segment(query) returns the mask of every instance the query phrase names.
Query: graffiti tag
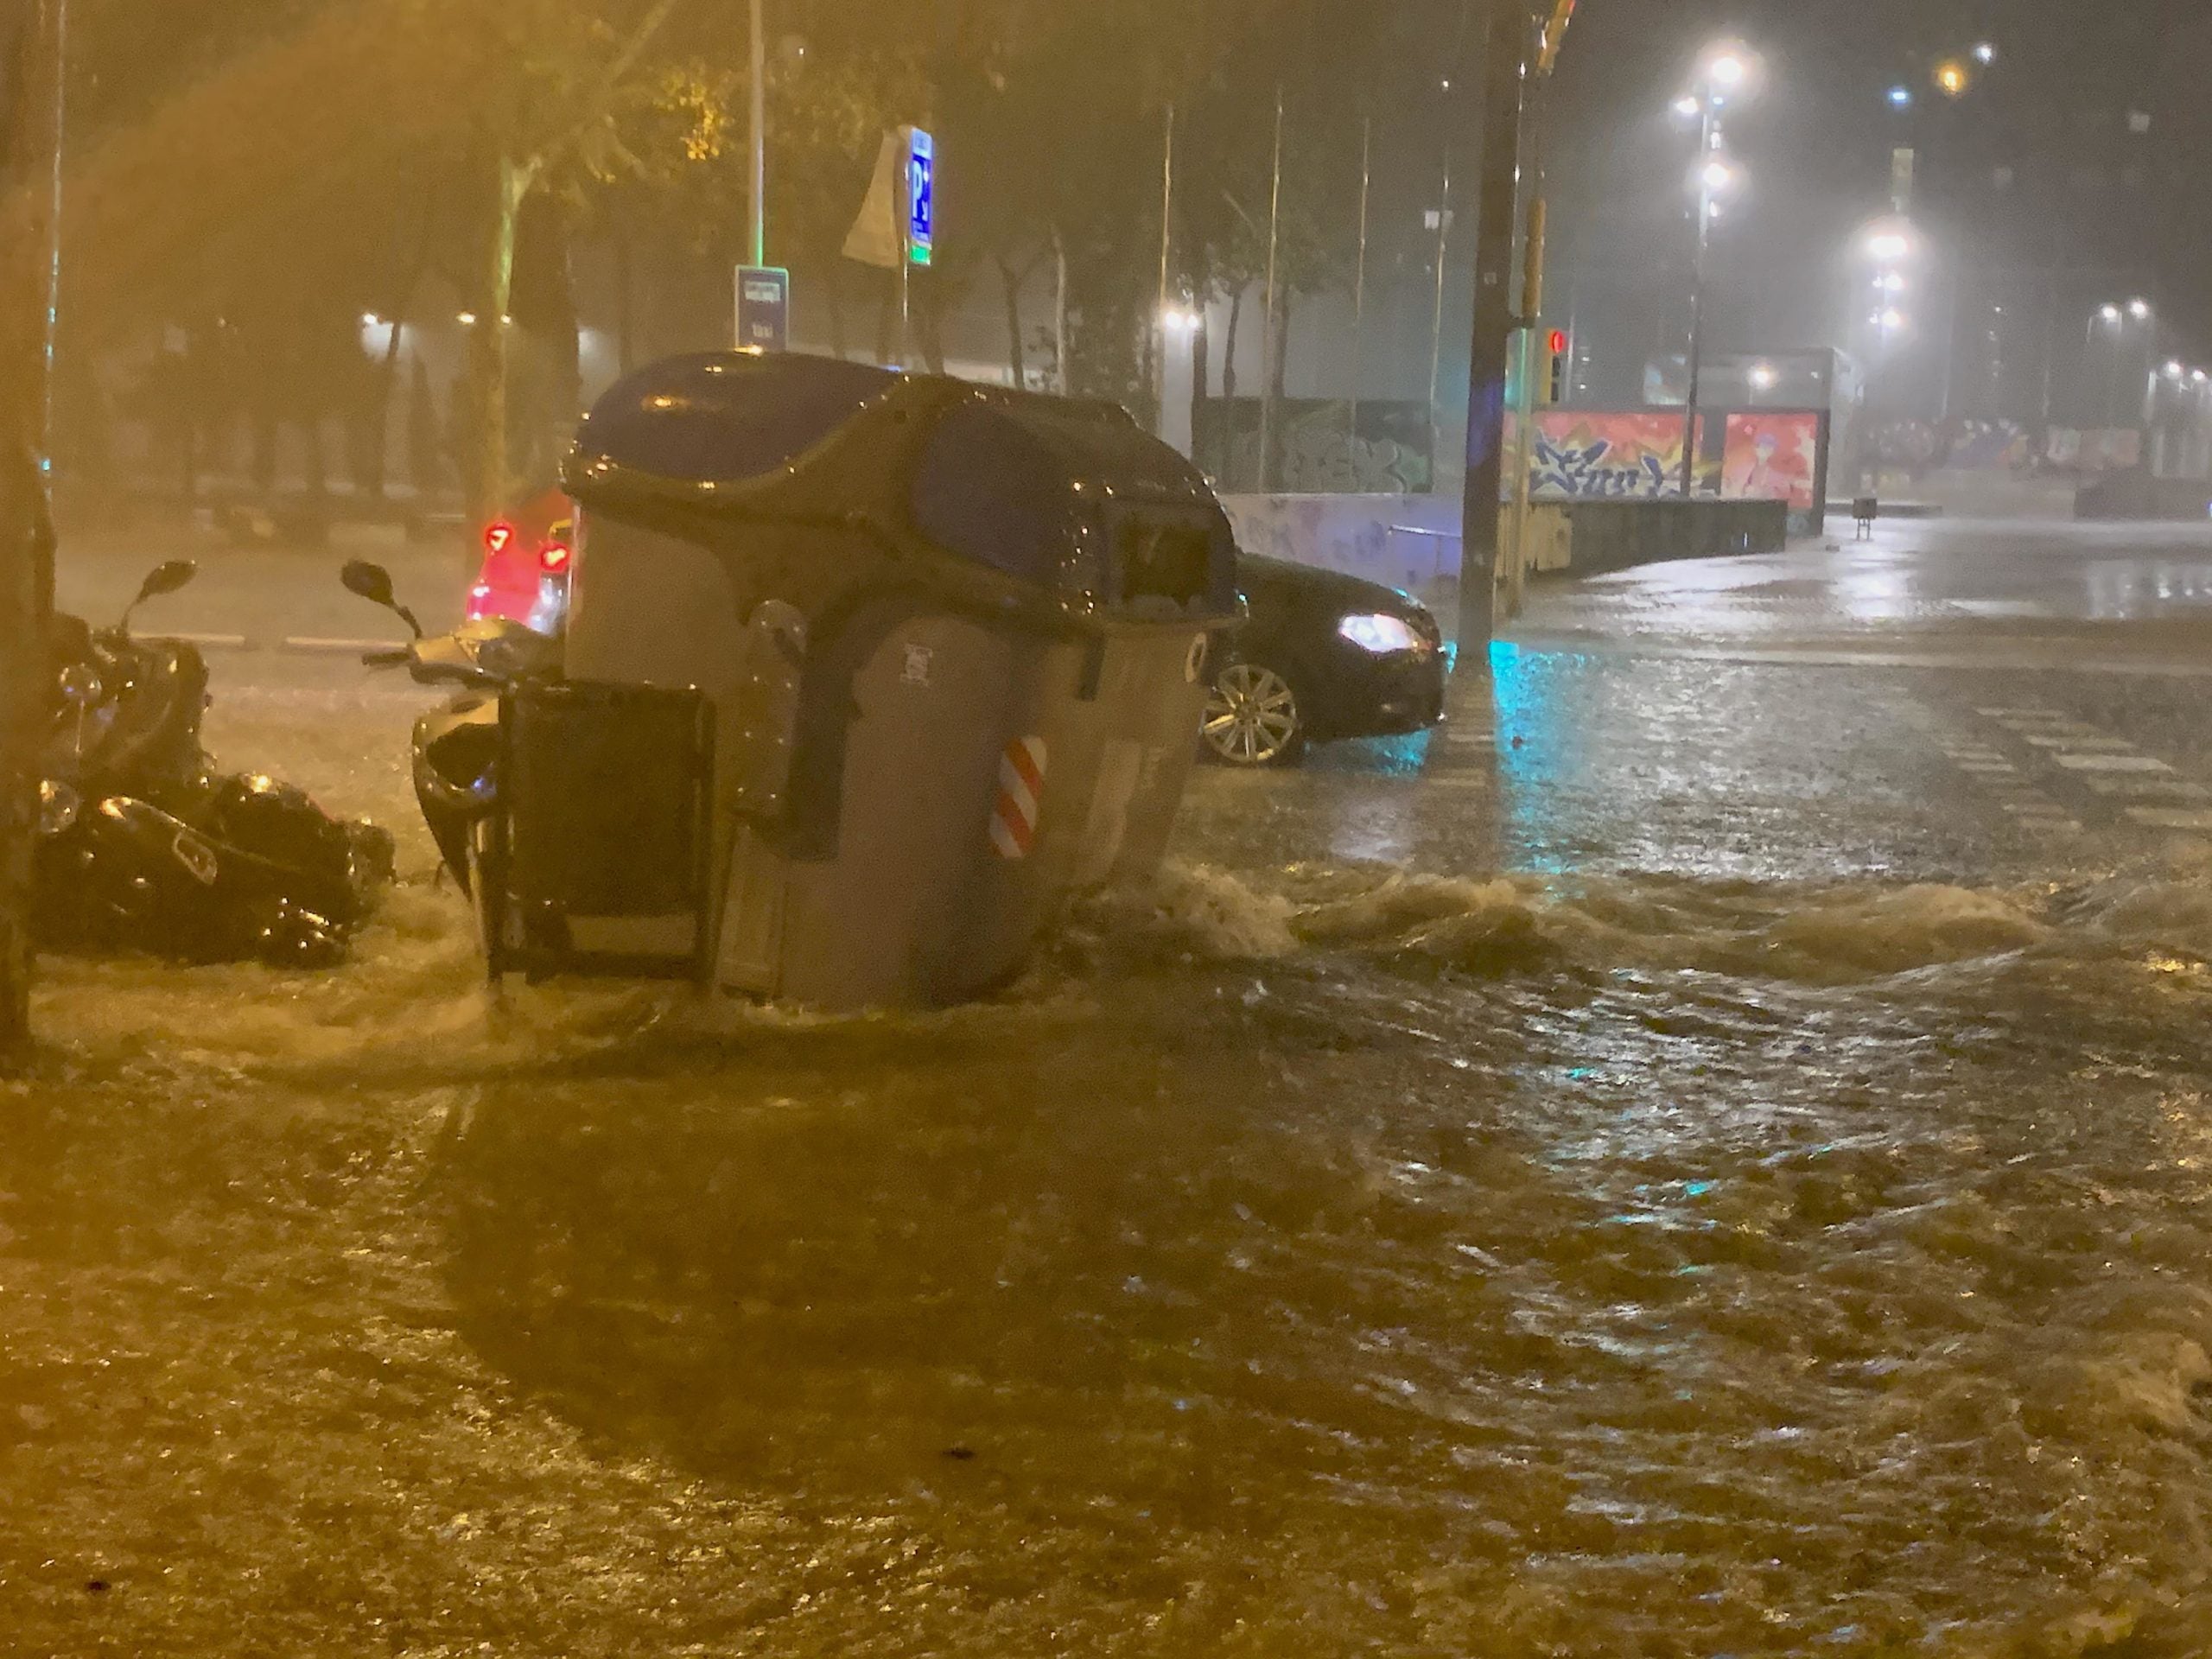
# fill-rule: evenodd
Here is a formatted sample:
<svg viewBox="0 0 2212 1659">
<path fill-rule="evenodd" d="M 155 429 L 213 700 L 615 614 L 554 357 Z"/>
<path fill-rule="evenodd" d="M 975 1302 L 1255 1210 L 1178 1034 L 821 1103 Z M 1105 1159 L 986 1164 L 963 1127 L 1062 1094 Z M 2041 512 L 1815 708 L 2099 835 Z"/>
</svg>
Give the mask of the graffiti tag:
<svg viewBox="0 0 2212 1659">
<path fill-rule="evenodd" d="M 1631 461 L 1610 461 L 1614 448 L 1611 440 L 1598 437 L 1584 447 L 1555 443 L 1540 430 L 1535 435 L 1533 488 L 1537 493 L 1584 499 L 1640 499 L 1661 497 L 1669 493 L 1672 478 L 1659 455 L 1646 452 Z"/>
</svg>

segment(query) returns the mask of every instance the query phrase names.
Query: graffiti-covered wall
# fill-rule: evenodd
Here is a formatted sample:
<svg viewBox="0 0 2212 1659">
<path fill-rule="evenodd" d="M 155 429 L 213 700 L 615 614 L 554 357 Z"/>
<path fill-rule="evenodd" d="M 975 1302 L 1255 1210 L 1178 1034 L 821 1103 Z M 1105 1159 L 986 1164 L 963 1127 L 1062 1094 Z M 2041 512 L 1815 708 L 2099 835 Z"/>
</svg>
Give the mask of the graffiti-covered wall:
<svg viewBox="0 0 2212 1659">
<path fill-rule="evenodd" d="M 1547 410 L 1538 413 L 1532 446 L 1531 488 L 1537 498 L 1549 499 L 1654 499 L 1681 495 L 1687 421 L 1683 411 Z M 1746 411 L 1700 419 L 1698 492 L 1722 499 L 1787 501 L 1795 512 L 1811 512 L 1819 505 L 1824 416 L 1816 411 Z"/>
</svg>

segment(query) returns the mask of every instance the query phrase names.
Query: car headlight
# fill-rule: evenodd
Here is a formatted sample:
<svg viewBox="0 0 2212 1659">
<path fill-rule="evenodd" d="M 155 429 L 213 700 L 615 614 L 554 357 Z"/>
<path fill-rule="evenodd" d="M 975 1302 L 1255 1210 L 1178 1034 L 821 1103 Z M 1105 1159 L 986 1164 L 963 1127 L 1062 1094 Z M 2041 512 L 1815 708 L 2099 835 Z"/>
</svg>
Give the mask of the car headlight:
<svg viewBox="0 0 2212 1659">
<path fill-rule="evenodd" d="M 1346 616 L 1340 621 L 1337 631 L 1339 637 L 1364 652 L 1382 655 L 1419 650 L 1424 641 L 1409 623 L 1396 616 L 1382 613 L 1366 613 Z"/>
</svg>

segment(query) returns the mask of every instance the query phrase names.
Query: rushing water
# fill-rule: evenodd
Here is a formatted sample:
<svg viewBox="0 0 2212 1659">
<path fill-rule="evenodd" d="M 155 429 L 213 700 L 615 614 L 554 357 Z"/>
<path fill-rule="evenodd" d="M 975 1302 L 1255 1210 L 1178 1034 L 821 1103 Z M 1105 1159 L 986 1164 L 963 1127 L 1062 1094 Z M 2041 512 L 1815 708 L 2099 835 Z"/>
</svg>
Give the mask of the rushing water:
<svg viewBox="0 0 2212 1659">
<path fill-rule="evenodd" d="M 2212 1646 L 2212 887 L 2158 868 L 2017 888 L 1701 880 L 1406 878 L 1352 862 L 1228 868 L 1196 837 L 1154 899 L 1090 915 L 1004 1001 L 941 1016 L 826 1020 L 621 989 L 532 989 L 487 1005 L 455 899 L 416 883 L 337 976 L 60 963 L 40 1001 L 54 1049 L 44 1073 L 0 1099 L 0 1650 L 31 1654 L 1939 1654 L 2199 1653 Z"/>
</svg>

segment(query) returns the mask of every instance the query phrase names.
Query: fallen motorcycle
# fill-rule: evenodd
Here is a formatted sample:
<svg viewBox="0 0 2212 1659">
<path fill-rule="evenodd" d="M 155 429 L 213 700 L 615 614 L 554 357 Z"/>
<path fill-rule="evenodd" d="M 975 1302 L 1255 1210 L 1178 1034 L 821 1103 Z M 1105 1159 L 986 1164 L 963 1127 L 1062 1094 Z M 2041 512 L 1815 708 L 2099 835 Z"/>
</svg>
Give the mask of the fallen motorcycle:
<svg viewBox="0 0 2212 1659">
<path fill-rule="evenodd" d="M 129 624 L 141 604 L 181 589 L 198 574 L 191 561 L 174 561 L 154 570 L 116 627 L 95 631 L 76 618 L 58 618 L 51 724 L 42 759 L 35 876 L 34 930 L 41 949 L 58 951 L 140 951 L 191 963 L 254 960 L 291 968 L 335 966 L 393 874 L 393 842 L 389 833 L 367 823 L 335 820 L 303 792 L 261 774 L 218 774 L 200 741 L 209 679 L 201 654 L 188 643 L 134 639 Z"/>
</svg>

